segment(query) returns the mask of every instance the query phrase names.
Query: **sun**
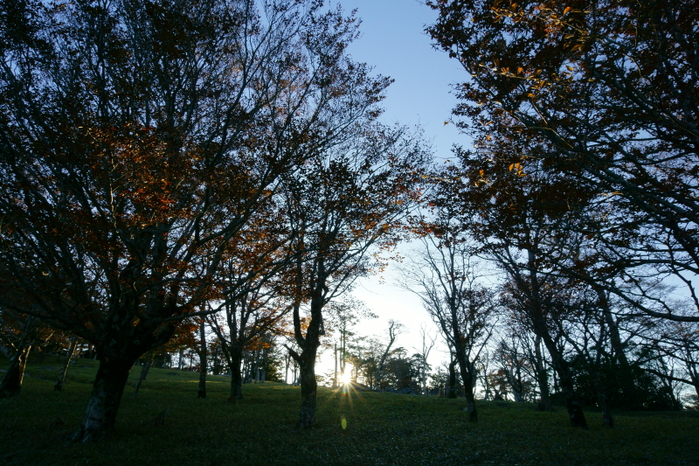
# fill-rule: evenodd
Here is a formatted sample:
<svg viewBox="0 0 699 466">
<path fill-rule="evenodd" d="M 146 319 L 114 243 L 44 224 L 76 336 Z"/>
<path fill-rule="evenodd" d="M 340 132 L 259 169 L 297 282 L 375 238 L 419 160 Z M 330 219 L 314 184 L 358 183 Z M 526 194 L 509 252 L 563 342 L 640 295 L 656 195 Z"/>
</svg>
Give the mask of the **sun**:
<svg viewBox="0 0 699 466">
<path fill-rule="evenodd" d="M 352 368 L 348 363 L 345 367 L 345 371 L 340 375 L 340 380 L 341 384 L 346 385 L 350 384 L 352 380 L 351 381 L 351 376 Z"/>
</svg>

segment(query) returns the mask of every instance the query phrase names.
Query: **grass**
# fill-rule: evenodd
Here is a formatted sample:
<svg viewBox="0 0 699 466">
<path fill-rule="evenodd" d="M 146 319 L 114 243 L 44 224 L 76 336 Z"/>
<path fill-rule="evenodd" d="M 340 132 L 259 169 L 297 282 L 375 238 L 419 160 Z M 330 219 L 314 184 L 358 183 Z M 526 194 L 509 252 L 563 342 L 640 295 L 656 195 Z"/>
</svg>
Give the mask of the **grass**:
<svg viewBox="0 0 699 466">
<path fill-rule="evenodd" d="M 295 428 L 300 398 L 299 388 L 273 383 L 245 385 L 245 399 L 237 404 L 227 404 L 228 378 L 209 376 L 207 399 L 196 399 L 197 374 L 170 370 L 152 369 L 137 398 L 133 397 L 133 386 L 140 370 L 134 368 L 120 408 L 116 436 L 94 445 L 71 444 L 66 437 L 77 429 L 84 413 L 97 361 L 80 360 L 69 369 L 67 383 L 61 393 L 52 389 L 60 361 L 47 357 L 42 363 L 30 362 L 21 396 L 0 401 L 0 465 L 170 465 L 443 465 L 699 465 L 699 413 L 616 413 L 617 428 L 603 428 L 600 413 L 587 412 L 590 429 L 584 431 L 570 427 L 564 410 L 541 414 L 528 404 L 479 402 L 479 423 L 467 422 L 463 400 L 369 392 L 347 393 L 320 388 L 318 398 L 318 428 L 305 431 Z M 165 410 L 164 425 L 155 425 L 150 421 Z"/>
</svg>

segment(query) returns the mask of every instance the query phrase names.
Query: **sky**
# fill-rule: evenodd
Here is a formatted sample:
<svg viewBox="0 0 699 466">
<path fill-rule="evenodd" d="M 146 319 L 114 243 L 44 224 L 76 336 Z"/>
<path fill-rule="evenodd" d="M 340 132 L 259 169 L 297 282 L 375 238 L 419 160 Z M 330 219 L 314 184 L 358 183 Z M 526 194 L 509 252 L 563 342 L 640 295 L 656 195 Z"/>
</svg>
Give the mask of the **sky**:
<svg viewBox="0 0 699 466">
<path fill-rule="evenodd" d="M 436 19 L 436 13 L 419 0 L 336 0 L 348 14 L 355 9 L 362 22 L 360 27 L 361 37 L 349 47 L 349 54 L 357 61 L 366 63 L 373 67 L 375 73 L 390 77 L 395 80 L 388 90 L 384 104 L 385 112 L 382 118 L 385 123 L 399 123 L 410 127 L 421 126 L 425 140 L 432 145 L 436 159 L 449 159 L 453 143 L 466 144 L 467 140 L 452 123 L 445 125 L 456 102 L 451 85 L 464 80 L 466 74 L 457 61 L 448 58 L 447 54 L 432 47 L 432 41 L 423 30 Z M 394 345 L 404 347 L 411 356 L 421 347 L 420 326 L 424 325 L 432 335 L 437 334 L 437 328 L 423 308 L 416 295 L 397 286 L 396 282 L 400 276 L 397 264 L 391 264 L 382 277 L 371 277 L 360 281 L 353 292 L 354 296 L 363 301 L 380 318 L 367 321 L 355 327 L 359 335 L 387 337 L 388 320 L 393 319 L 399 321 L 406 327 Z M 434 366 L 447 362 L 446 345 L 435 346 L 428 361 Z M 410 255 L 411 247 L 407 245 L 400 249 L 404 256 Z"/>
</svg>

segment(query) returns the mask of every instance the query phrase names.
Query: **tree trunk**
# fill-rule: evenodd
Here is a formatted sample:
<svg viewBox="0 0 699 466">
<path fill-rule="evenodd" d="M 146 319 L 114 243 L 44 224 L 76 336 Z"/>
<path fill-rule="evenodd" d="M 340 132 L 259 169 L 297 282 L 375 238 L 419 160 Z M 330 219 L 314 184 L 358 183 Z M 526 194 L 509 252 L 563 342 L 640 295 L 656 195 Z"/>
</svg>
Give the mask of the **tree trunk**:
<svg viewBox="0 0 699 466">
<path fill-rule="evenodd" d="M 145 381 L 153 362 L 153 358 L 148 358 L 142 367 L 140 373 L 139 378 L 134 388 L 134 397 L 135 399 L 138 395 L 142 382 Z"/>
<path fill-rule="evenodd" d="M 566 403 L 566 407 L 573 427 L 587 428 L 586 419 L 580 403 L 575 395 L 574 388 L 573 378 L 567 363 L 563 362 L 560 355 L 552 356 L 552 361 L 555 369 L 559 376 L 559 383 Z"/>
<path fill-rule="evenodd" d="M 603 425 L 610 427 L 614 427 L 614 422 L 609 405 L 608 398 L 604 389 L 600 388 L 597 392 L 598 401 L 602 410 L 602 415 Z"/>
<path fill-rule="evenodd" d="M 614 318 L 609 303 L 606 292 L 597 286 L 595 289 L 598 295 L 600 304 L 609 333 L 610 341 L 615 361 L 619 366 L 619 370 L 615 371 L 620 382 L 622 394 L 626 405 L 634 408 L 638 408 L 639 402 L 637 392 L 631 367 L 625 352 L 625 347 L 622 342 L 617 321 Z"/>
<path fill-rule="evenodd" d="M 460 368 L 460 371 L 464 387 L 464 391 L 467 402 L 467 410 L 469 417 L 469 421 L 473 422 L 477 422 L 477 412 L 474 391 L 474 373 L 475 369 L 472 364 L 468 359 L 462 349 L 457 349 L 457 357 Z"/>
<path fill-rule="evenodd" d="M 456 387 L 456 372 L 455 368 L 457 361 L 453 359 L 449 365 L 449 376 L 447 390 L 447 398 L 451 398 L 453 399 L 457 398 Z"/>
<path fill-rule="evenodd" d="M 20 350 L 10 359 L 10 363 L 8 368 L 0 382 L 0 399 L 13 397 L 19 395 L 21 389 L 27 361 L 31 346 L 26 346 Z"/>
<path fill-rule="evenodd" d="M 316 412 L 317 384 L 315 376 L 315 366 L 316 350 L 304 351 L 299 362 L 300 367 L 301 389 L 301 402 L 300 415 L 298 425 L 302 428 L 310 428 L 316 426 Z"/>
<path fill-rule="evenodd" d="M 571 422 L 574 427 L 587 428 L 586 420 L 581 406 L 575 394 L 573 376 L 568 363 L 559 350 L 550 334 L 540 322 L 536 322 L 535 331 L 539 330 L 538 334 L 541 338 L 551 358 L 551 362 L 554 369 L 558 375 L 560 387 L 564 397 L 567 409 Z"/>
<path fill-rule="evenodd" d="M 231 380 L 230 393 L 228 399 L 229 402 L 236 402 L 243 399 L 243 394 L 242 390 L 243 380 L 242 369 L 243 349 L 240 345 L 233 341 L 230 350 L 230 356 L 231 360 L 230 364 L 231 376 Z"/>
<path fill-rule="evenodd" d="M 334 372 L 332 388 L 337 388 L 338 386 L 338 352 L 337 343 L 335 343 L 334 348 Z"/>
<path fill-rule="evenodd" d="M 521 370 L 517 364 L 514 371 L 509 368 L 503 368 L 508 381 L 512 389 L 512 392 L 515 402 L 523 402 L 523 385 L 521 377 Z"/>
<path fill-rule="evenodd" d="M 73 337 L 70 344 L 66 359 L 62 368 L 59 374 L 55 385 L 54 386 L 54 390 L 61 391 L 67 375 L 67 371 L 70 364 L 75 353 L 77 345 L 77 337 Z"/>
<path fill-rule="evenodd" d="M 541 337 L 536 336 L 534 348 L 535 348 L 535 352 L 534 361 L 537 384 L 539 385 L 540 395 L 540 399 L 537 405 L 537 411 L 554 411 L 550 397 L 550 393 L 548 379 L 548 374 L 545 365 L 543 355 L 541 349 Z"/>
<path fill-rule="evenodd" d="M 200 398 L 207 398 L 206 389 L 206 379 L 208 367 L 207 366 L 207 349 L 205 328 L 204 324 L 203 319 L 200 325 L 200 341 L 201 345 L 199 353 L 200 361 L 200 367 L 198 388 L 197 397 Z"/>
<path fill-rule="evenodd" d="M 86 415 L 83 420 L 79 431 L 74 434 L 73 440 L 84 443 L 88 443 L 102 439 L 112 434 L 115 428 L 116 417 L 128 376 L 135 360 L 102 356 L 87 409 Z"/>
</svg>

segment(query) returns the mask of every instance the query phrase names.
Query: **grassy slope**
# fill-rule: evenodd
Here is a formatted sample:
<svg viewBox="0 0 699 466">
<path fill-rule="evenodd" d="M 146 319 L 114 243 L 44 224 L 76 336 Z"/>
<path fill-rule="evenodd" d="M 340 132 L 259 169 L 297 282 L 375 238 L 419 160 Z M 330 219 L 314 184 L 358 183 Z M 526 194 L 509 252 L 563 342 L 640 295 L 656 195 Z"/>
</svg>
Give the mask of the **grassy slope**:
<svg viewBox="0 0 699 466">
<path fill-rule="evenodd" d="M 565 410 L 540 414 L 527 404 L 480 402 L 479 424 L 468 423 L 461 400 L 367 392 L 343 394 L 326 389 L 318 391 L 319 428 L 303 432 L 295 428 L 300 396 L 299 388 L 270 383 L 244 386 L 246 400 L 237 404 L 227 404 L 228 378 L 211 376 L 207 385 L 208 399 L 196 399 L 197 374 L 153 368 L 135 400 L 132 386 L 140 371 L 133 369 L 117 421 L 118 435 L 95 445 L 78 445 L 67 442 L 66 436 L 78 428 L 88 399 L 96 361 L 80 360 L 69 369 L 67 385 L 61 393 L 51 390 L 60 362 L 47 357 L 42 364 L 31 363 L 20 398 L 0 401 L 0 465 L 276 465 L 464 465 L 468 464 L 547 465 L 699 465 L 699 413 L 632 413 L 616 415 L 617 429 L 603 429 L 599 413 L 588 413 L 589 431 L 577 430 L 569 427 Z M 164 425 L 152 425 L 152 420 L 165 409 Z"/>
</svg>

